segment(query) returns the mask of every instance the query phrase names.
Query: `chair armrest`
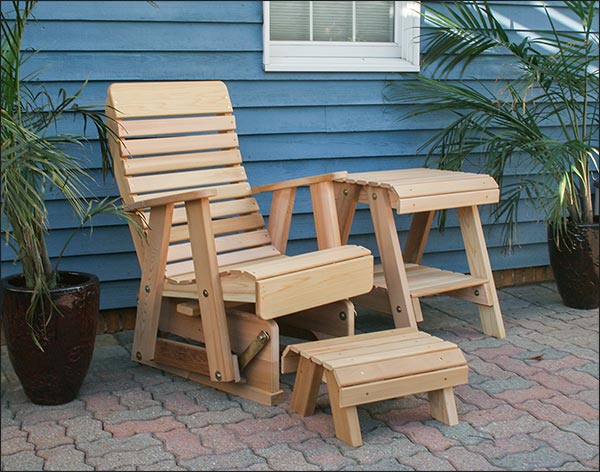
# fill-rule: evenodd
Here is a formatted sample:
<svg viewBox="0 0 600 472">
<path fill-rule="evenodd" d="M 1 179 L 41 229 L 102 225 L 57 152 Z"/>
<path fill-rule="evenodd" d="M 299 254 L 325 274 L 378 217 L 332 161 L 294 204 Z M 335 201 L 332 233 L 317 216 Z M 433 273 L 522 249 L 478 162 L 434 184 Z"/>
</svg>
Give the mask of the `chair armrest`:
<svg viewBox="0 0 600 472">
<path fill-rule="evenodd" d="M 216 191 L 213 189 L 204 189 L 202 190 L 197 190 L 185 192 L 153 198 L 146 200 L 139 201 L 124 207 L 125 211 L 134 211 L 147 208 L 188 201 L 206 198 L 216 195 Z"/>
<path fill-rule="evenodd" d="M 268 192 L 289 188 L 304 186 L 308 186 L 313 184 L 332 181 L 336 179 L 341 179 L 347 176 L 347 171 L 341 171 L 332 173 L 293 179 L 265 185 L 257 186 L 252 189 L 253 194 Z"/>
</svg>

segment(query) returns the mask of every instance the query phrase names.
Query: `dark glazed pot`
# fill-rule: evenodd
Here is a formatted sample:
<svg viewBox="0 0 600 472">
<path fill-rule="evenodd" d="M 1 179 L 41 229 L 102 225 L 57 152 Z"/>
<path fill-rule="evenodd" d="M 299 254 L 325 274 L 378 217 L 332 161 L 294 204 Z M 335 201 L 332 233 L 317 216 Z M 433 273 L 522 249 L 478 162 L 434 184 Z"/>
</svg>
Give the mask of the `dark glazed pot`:
<svg viewBox="0 0 600 472">
<path fill-rule="evenodd" d="M 47 339 L 41 342 L 44 351 L 40 350 L 32 340 L 25 316 L 31 297 L 31 290 L 24 288 L 24 278 L 21 274 L 8 277 L 2 280 L 2 323 L 10 360 L 27 396 L 33 403 L 45 405 L 57 405 L 69 402 L 76 398 L 89 367 L 93 353 L 99 309 L 99 280 L 95 275 L 78 272 L 60 272 L 61 287 L 52 291 L 52 298 L 61 314 L 54 313 L 47 328 Z"/>
<path fill-rule="evenodd" d="M 569 221 L 567 228 L 568 236 L 555 240 L 552 226 L 548 225 L 548 245 L 551 264 L 559 293 L 565 305 L 569 307 L 581 309 L 591 309 L 599 307 L 599 227 L 597 216 L 593 225 L 575 225 Z"/>
</svg>

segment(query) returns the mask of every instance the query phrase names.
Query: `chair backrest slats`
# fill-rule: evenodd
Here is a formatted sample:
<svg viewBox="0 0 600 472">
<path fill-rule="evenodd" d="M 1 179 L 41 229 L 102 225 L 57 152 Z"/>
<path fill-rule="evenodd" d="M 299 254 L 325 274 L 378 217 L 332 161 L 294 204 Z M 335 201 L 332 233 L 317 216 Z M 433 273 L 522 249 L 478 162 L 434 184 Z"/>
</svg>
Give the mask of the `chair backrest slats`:
<svg viewBox="0 0 600 472">
<path fill-rule="evenodd" d="M 188 171 L 169 173 L 163 173 L 133 177 L 127 177 L 127 181 L 131 192 L 139 194 L 146 192 L 211 185 L 226 183 L 243 182 L 247 180 L 244 168 L 240 166 L 234 167 L 226 167 L 204 170 Z"/>
<path fill-rule="evenodd" d="M 194 117 L 178 118 L 146 119 L 147 120 L 129 120 L 126 124 L 122 124 L 121 129 L 122 137 L 128 138 L 137 137 L 177 134 L 217 131 L 232 131 L 236 129 L 235 117 L 230 114 L 225 116 Z"/>
<path fill-rule="evenodd" d="M 228 92 L 224 84 L 218 81 L 190 82 L 141 82 L 132 84 L 122 83 L 111 84 L 109 92 L 113 99 L 110 104 L 115 109 L 116 118 L 150 118 L 155 117 L 212 114 L 224 114 L 233 112 Z"/>
<path fill-rule="evenodd" d="M 213 134 L 171 137 L 127 139 L 122 145 L 121 151 L 123 155 L 138 156 L 146 155 L 169 154 L 230 148 L 236 148 L 238 145 L 238 139 L 236 133 L 224 133 L 222 134 Z"/>
<path fill-rule="evenodd" d="M 184 190 L 189 190 L 190 191 L 201 188 L 214 190 L 218 193 L 209 199 L 212 201 L 233 198 L 237 198 L 248 197 L 252 195 L 251 186 L 246 182 L 219 186 L 195 187 L 191 187 L 187 189 L 182 189 L 169 191 L 148 193 L 143 195 L 129 194 L 129 200 L 132 202 L 137 202 L 149 199 L 180 193 Z"/>
<path fill-rule="evenodd" d="M 276 255 L 277 251 L 272 245 L 257 203 L 253 197 L 242 162 L 231 103 L 224 83 L 214 81 L 192 82 L 119 83 L 110 85 L 106 113 L 115 120 L 111 125 L 121 140 L 111 147 L 120 191 L 125 204 L 197 189 L 213 189 L 217 194 L 209 199 L 218 258 L 226 261 Z M 185 207 L 179 205 L 175 208 L 171 231 L 167 273 L 181 273 L 177 268 L 186 268 L 191 262 L 191 252 Z"/>
<path fill-rule="evenodd" d="M 240 152 L 236 149 L 222 151 L 182 154 L 167 156 L 148 157 L 140 159 L 131 158 L 124 161 L 125 171 L 127 175 L 136 175 L 160 172 L 178 171 L 183 170 L 240 164 L 242 161 Z"/>
</svg>

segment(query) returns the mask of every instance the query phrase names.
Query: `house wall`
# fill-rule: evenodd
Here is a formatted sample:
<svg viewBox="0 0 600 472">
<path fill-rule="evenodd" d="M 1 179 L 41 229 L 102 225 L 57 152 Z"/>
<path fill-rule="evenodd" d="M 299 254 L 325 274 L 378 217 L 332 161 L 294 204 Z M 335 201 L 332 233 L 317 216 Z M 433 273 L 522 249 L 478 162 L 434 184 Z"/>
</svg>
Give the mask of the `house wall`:
<svg viewBox="0 0 600 472">
<path fill-rule="evenodd" d="M 384 103 L 383 90 L 387 80 L 409 80 L 412 74 L 360 73 L 265 73 L 262 68 L 262 1 L 121 1 L 107 2 L 85 1 L 42 1 L 35 7 L 35 19 L 26 26 L 24 49 L 42 50 L 29 60 L 25 69 L 39 72 L 38 80 L 44 82 L 52 92 L 59 89 L 76 90 L 84 80 L 89 81 L 80 102 L 103 106 L 108 85 L 117 81 L 192 80 L 224 80 L 229 88 L 237 119 L 240 145 L 250 183 L 258 185 L 285 179 L 340 170 L 361 171 L 417 167 L 424 163 L 418 149 L 434 132 L 445 125 L 447 117 L 441 116 L 399 120 L 412 106 L 394 106 Z M 113 217 L 102 216 L 95 219 L 93 233 L 79 232 L 66 251 L 60 267 L 65 270 L 82 270 L 98 274 L 102 282 L 101 308 L 134 307 L 140 272 L 127 226 Z M 501 269 L 544 265 L 548 263 L 544 225 L 535 221 L 535 215 L 523 210 L 519 229 L 519 244 L 510 257 L 502 253 L 500 230 L 490 227 L 489 208 L 481 207 L 493 269 Z M 446 231 L 433 231 L 426 250 L 425 263 L 459 271 L 468 271 L 455 214 L 450 211 Z M 292 254 L 316 248 L 308 191 L 301 190 L 297 196 L 289 250 Z M 78 225 L 58 195 L 48 195 L 51 231 L 48 244 L 52 256 L 58 256 L 65 240 Z M 102 181 L 98 145 L 93 140 L 86 154 L 91 175 L 98 181 L 91 189 L 96 196 L 119 195 L 113 180 Z M 357 213 L 350 242 L 368 246 L 378 254 L 368 210 L 361 208 Z M 475 63 L 470 74 L 493 83 L 503 72 L 504 57 L 490 56 Z M 541 15 L 524 2 L 492 2 L 508 18 L 527 18 L 533 25 Z M 11 250 L 2 246 L 2 274 L 19 272 Z M 69 121 L 61 125 L 63 130 L 77 132 L 81 124 Z M 397 221 L 403 238 L 408 228 L 409 218 L 402 218 Z M 266 197 L 259 200 L 264 214 L 269 212 L 269 201 Z"/>
</svg>

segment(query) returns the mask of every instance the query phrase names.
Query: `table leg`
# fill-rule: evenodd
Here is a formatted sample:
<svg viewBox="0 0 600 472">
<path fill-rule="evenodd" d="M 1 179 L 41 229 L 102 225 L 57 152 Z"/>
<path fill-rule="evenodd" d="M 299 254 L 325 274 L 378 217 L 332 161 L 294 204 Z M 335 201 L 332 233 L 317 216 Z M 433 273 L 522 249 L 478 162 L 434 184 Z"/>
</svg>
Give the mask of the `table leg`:
<svg viewBox="0 0 600 472">
<path fill-rule="evenodd" d="M 419 264 L 421 261 L 430 231 L 435 211 L 424 211 L 426 212 L 415 213 L 412 218 L 411 224 L 404 249 L 403 253 L 405 262 Z"/>
<path fill-rule="evenodd" d="M 420 264 L 431 228 L 435 211 L 426 211 L 413 214 L 410 227 L 403 253 L 405 263 L 411 263 Z M 422 310 L 421 312 L 420 301 L 418 298 L 413 298 L 413 304 L 416 321 L 419 322 L 423 321 Z"/>
<path fill-rule="evenodd" d="M 506 337 L 505 329 L 496 290 L 480 218 L 477 206 L 471 206 L 457 208 L 457 212 L 465 247 L 466 254 L 471 274 L 473 276 L 487 279 L 489 287 L 489 293 L 491 300 L 491 306 L 478 304 L 483 333 L 499 338 Z"/>
<path fill-rule="evenodd" d="M 408 282 L 393 213 L 387 189 L 368 187 L 369 205 L 383 269 L 392 313 L 396 328 L 407 327 L 416 327 L 416 322 L 414 310 L 408 287 Z"/>
</svg>

